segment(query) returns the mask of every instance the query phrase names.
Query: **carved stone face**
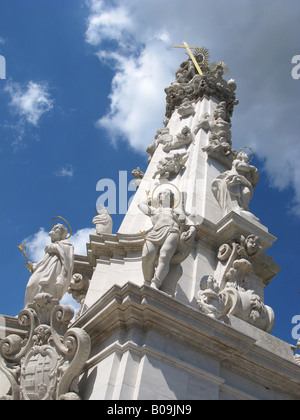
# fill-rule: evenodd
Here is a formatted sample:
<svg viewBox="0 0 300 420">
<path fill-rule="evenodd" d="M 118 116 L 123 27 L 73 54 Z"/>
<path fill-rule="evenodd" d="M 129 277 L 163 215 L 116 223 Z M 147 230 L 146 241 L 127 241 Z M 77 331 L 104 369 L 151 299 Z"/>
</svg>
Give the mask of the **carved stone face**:
<svg viewBox="0 0 300 420">
<path fill-rule="evenodd" d="M 159 195 L 159 204 L 165 207 L 173 208 L 175 200 L 175 197 L 173 193 L 170 189 L 164 189 Z"/>
<path fill-rule="evenodd" d="M 260 247 L 259 240 L 258 238 L 252 235 L 250 235 L 246 240 L 246 248 L 248 255 L 253 255 L 258 251 Z"/>
<path fill-rule="evenodd" d="M 65 239 L 67 236 L 67 230 L 65 226 L 61 224 L 56 224 L 49 233 L 49 235 L 51 239 L 52 242 L 57 242 L 57 241 Z"/>
</svg>

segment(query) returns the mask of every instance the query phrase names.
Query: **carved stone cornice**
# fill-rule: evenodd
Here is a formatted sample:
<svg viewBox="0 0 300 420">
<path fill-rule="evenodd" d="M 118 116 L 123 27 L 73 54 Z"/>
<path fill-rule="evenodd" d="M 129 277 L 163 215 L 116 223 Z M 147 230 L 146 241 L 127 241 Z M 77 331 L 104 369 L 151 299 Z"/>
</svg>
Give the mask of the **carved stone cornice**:
<svg viewBox="0 0 300 420">
<path fill-rule="evenodd" d="M 140 252 L 142 249 L 144 243 L 144 239 L 141 233 L 134 235 L 130 235 L 117 233 L 117 234 L 90 235 L 90 242 L 87 246 L 87 257 L 90 264 L 94 267 L 96 266 L 97 262 L 96 260 L 102 257 L 110 258 L 117 257 L 125 258 L 128 254 L 133 253 Z"/>
<path fill-rule="evenodd" d="M 94 351 L 85 365 L 87 372 L 111 354 L 116 353 L 121 355 L 129 350 L 138 356 L 148 354 L 161 360 L 165 360 L 173 364 L 181 364 L 184 370 L 187 366 L 196 373 L 198 368 L 190 359 L 178 358 L 175 345 L 164 354 L 155 346 L 156 341 L 150 339 L 160 334 L 164 337 L 168 333 L 168 340 L 185 348 L 188 342 L 188 348 L 200 353 L 218 360 L 222 366 L 226 366 L 231 371 L 243 372 L 243 376 L 253 380 L 263 386 L 273 389 L 279 389 L 285 393 L 290 393 L 298 398 L 296 383 L 300 386 L 300 374 L 299 367 L 293 362 L 293 355 L 288 344 L 230 315 L 230 321 L 234 326 L 227 325 L 203 315 L 197 310 L 171 298 L 165 294 L 145 285 L 141 287 L 128 282 L 124 287 L 114 286 L 107 292 L 76 321 L 73 326 L 83 329 L 90 335 Z M 209 378 L 222 384 L 224 380 L 218 376 Z M 202 366 L 201 375 L 210 374 L 204 371 Z"/>
</svg>

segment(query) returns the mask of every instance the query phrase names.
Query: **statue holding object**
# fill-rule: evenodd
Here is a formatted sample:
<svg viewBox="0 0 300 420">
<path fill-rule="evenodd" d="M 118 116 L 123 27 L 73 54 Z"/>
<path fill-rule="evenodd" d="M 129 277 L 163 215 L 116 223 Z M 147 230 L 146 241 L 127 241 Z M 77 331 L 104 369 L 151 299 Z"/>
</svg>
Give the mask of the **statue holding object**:
<svg viewBox="0 0 300 420">
<path fill-rule="evenodd" d="M 259 220 L 249 211 L 249 203 L 253 195 L 254 190 L 259 180 L 259 174 L 257 168 L 250 164 L 249 157 L 247 153 L 243 151 L 239 151 L 234 158 L 231 169 L 219 175 L 212 183 L 212 191 L 221 208 L 222 208 L 225 215 L 232 211 L 234 211 L 239 214 L 248 216 L 257 221 Z"/>
<path fill-rule="evenodd" d="M 25 307 L 33 303 L 37 294 L 42 293 L 46 293 L 59 301 L 67 291 L 71 280 L 74 263 L 74 248 L 72 244 L 66 240 L 68 236 L 67 228 L 62 224 L 58 224 L 53 226 L 49 234 L 51 241 L 51 243 L 45 247 L 45 255 L 42 260 L 35 264 L 31 262 L 26 262 L 26 267 L 32 274 L 27 285 L 25 297 Z"/>
<path fill-rule="evenodd" d="M 175 194 L 169 189 L 164 189 L 158 195 L 158 203 L 157 207 L 151 203 L 140 203 L 139 208 L 143 213 L 150 217 L 154 227 L 145 236 L 145 242 L 142 255 L 142 265 L 145 283 L 155 288 L 164 290 L 174 296 L 176 285 L 181 275 L 181 268 L 178 267 L 183 260 L 186 259 L 191 250 L 196 231 L 195 224 L 187 216 L 183 210 L 175 206 Z"/>
</svg>

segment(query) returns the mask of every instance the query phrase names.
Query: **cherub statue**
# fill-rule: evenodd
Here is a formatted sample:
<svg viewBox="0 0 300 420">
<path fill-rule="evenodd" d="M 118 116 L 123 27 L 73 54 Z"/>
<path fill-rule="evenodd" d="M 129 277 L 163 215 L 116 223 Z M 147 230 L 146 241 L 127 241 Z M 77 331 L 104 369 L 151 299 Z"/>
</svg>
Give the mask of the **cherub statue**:
<svg viewBox="0 0 300 420">
<path fill-rule="evenodd" d="M 219 296 L 220 289 L 215 278 L 211 275 L 207 275 L 202 278 L 200 282 L 200 290 L 197 296 L 197 303 L 201 312 L 211 317 L 211 318 L 218 319 L 222 317 L 222 312 L 224 308 L 224 304 L 220 295 Z"/>
<path fill-rule="evenodd" d="M 175 195 L 170 189 L 166 189 L 158 194 L 158 205 L 156 208 L 148 203 L 139 203 L 139 209 L 145 214 L 151 218 L 153 227 L 145 237 L 145 242 L 142 255 L 142 265 L 145 283 L 159 289 L 161 288 L 170 270 L 172 264 L 177 264 L 184 260 L 189 254 L 196 231 L 195 224 L 187 216 L 183 210 L 179 208 L 175 208 Z"/>
</svg>

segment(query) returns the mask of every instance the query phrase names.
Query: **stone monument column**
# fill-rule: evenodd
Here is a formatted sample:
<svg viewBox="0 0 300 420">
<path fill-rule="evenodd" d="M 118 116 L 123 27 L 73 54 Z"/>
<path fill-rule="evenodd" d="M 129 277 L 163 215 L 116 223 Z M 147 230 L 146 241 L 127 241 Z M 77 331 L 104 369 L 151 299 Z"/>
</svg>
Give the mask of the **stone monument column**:
<svg viewBox="0 0 300 420">
<path fill-rule="evenodd" d="M 223 277 L 231 267 L 230 263 L 225 274 L 221 271 L 218 253 L 219 247 L 236 237 L 253 235 L 259 239 L 262 252 L 276 240 L 261 223 L 258 218 L 249 211 L 249 204 L 259 177 L 258 171 L 248 160 L 247 148 L 236 152 L 232 147 L 231 130 L 231 119 L 234 108 L 238 103 L 235 92 L 236 84 L 234 80 L 225 81 L 224 76 L 224 63 L 209 65 L 207 50 L 199 49 L 193 56 L 182 63 L 176 73 L 175 81 L 166 89 L 166 111 L 163 122 L 163 127 L 158 130 L 153 141 L 146 149 L 149 156 L 147 169 L 139 181 L 139 186 L 117 234 L 92 237 L 88 251 L 90 259 L 94 261 L 95 269 L 85 303 L 87 308 L 115 284 L 122 285 L 131 282 L 140 286 L 151 281 L 144 278 L 145 272 L 151 273 L 152 267 L 156 267 L 158 273 L 168 271 L 163 280 L 153 278 L 153 285 L 157 284 L 159 289 L 174 297 L 178 300 L 198 308 L 197 298 L 201 278 L 208 275 L 218 277 L 216 281 L 221 289 L 227 284 Z M 178 227 L 178 238 L 181 238 L 182 230 L 189 230 L 186 226 L 194 224 L 195 230 L 192 245 L 189 237 L 166 256 L 160 254 L 163 239 L 159 239 L 157 232 L 155 241 L 146 238 L 151 230 L 158 230 L 154 226 L 155 212 L 159 214 L 159 194 L 165 189 L 170 189 L 174 195 L 173 211 L 185 215 L 186 221 Z M 251 271 L 247 277 L 254 291 L 264 301 L 263 289 L 279 269 L 260 251 L 260 257 L 257 261 L 257 272 L 267 265 L 269 269 L 264 271 L 265 279 Z M 198 65 L 196 69 L 195 59 Z"/>
<path fill-rule="evenodd" d="M 224 63 L 210 64 L 207 49 L 189 47 L 184 43 L 190 57 L 182 63 L 176 73 L 175 81 L 166 90 L 166 111 L 163 124 L 148 147 L 149 161 L 145 173 L 138 168 L 133 171 L 138 188 L 118 232 L 113 235 L 111 216 L 102 208 L 93 220 L 96 228 L 87 245 L 87 256 L 75 255 L 72 280 L 68 276 L 69 292 L 82 305 L 74 322 L 72 312 L 56 299 L 49 318 L 49 295 L 39 294 L 19 315 L 19 319 L 10 320 L 10 334 L 0 342 L 0 384 L 4 373 L 10 382 L 5 399 L 61 399 L 150 400 L 152 409 L 156 400 L 299 399 L 300 372 L 290 345 L 271 335 L 274 323 L 274 312 L 264 301 L 264 289 L 280 269 L 265 252 L 276 239 L 251 211 L 251 202 L 259 177 L 252 150 L 246 146 L 238 150 L 232 149 L 231 118 L 236 101 L 234 80 L 224 80 Z M 171 405 L 175 415 L 187 405 Z M 41 365 L 47 381 L 41 381 L 40 371 L 34 370 Z M 15 363 L 15 369 L 11 371 L 11 363 Z"/>
</svg>

